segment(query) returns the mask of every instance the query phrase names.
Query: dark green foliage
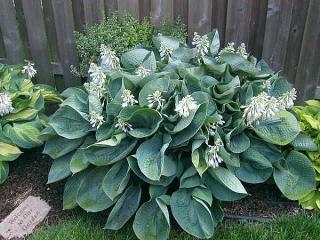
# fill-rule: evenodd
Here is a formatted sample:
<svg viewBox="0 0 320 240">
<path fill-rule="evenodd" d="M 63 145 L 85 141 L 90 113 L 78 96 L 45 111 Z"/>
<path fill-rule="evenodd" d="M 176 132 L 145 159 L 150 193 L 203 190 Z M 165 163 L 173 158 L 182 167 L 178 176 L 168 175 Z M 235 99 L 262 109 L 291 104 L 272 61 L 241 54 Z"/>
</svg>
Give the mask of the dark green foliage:
<svg viewBox="0 0 320 240">
<path fill-rule="evenodd" d="M 145 18 L 140 22 L 132 16 L 128 14 L 121 15 L 116 12 L 101 23 L 90 27 L 84 32 L 75 32 L 76 45 L 80 62 L 79 67 L 72 66 L 72 72 L 77 75 L 82 76 L 86 75 L 90 62 L 96 61 L 99 55 L 99 51 L 101 44 L 104 44 L 115 51 L 119 56 L 123 53 L 138 45 L 140 45 L 145 48 L 149 48 L 153 47 L 152 38 L 155 35 L 159 33 L 177 38 L 184 42 L 187 36 L 186 26 L 179 17 L 175 22 L 166 19 L 161 23 L 159 27 L 154 27 L 151 22 L 149 17 Z"/>
</svg>

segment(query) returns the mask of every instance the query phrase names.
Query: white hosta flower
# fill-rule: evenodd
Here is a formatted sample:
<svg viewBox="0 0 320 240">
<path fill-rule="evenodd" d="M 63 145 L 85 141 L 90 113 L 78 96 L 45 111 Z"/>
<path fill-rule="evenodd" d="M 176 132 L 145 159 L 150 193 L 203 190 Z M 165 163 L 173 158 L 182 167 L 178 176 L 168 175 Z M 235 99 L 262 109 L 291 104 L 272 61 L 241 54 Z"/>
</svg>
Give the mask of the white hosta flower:
<svg viewBox="0 0 320 240">
<path fill-rule="evenodd" d="M 135 98 L 133 94 L 131 94 L 131 91 L 127 89 L 124 89 L 122 93 L 121 97 L 123 100 L 122 107 L 126 107 L 130 105 L 134 105 L 135 103 L 139 103 L 138 102 Z"/>
<path fill-rule="evenodd" d="M 36 75 L 37 71 L 34 67 L 34 63 L 30 62 L 32 61 L 27 61 L 27 65 L 24 66 L 22 70 L 22 73 L 27 75 L 28 79 L 31 79 Z"/>
<path fill-rule="evenodd" d="M 90 112 L 89 118 L 90 116 L 90 124 L 93 126 L 91 127 L 96 127 L 97 129 L 105 122 L 103 116 L 100 114 L 93 111 L 94 112 Z"/>
<path fill-rule="evenodd" d="M 151 74 L 151 70 L 143 67 L 144 66 L 139 66 L 135 72 L 137 75 L 141 77 L 145 77 Z"/>
<path fill-rule="evenodd" d="M 117 124 L 116 122 L 115 127 L 119 129 L 120 130 L 125 133 L 129 131 L 133 130 L 132 127 L 132 125 L 122 119 L 119 118 L 117 121 Z"/>
<path fill-rule="evenodd" d="M 112 70 L 113 69 L 119 69 L 120 67 L 120 61 L 115 52 L 103 44 L 101 44 L 100 49 L 101 64 L 104 65 L 110 66 Z"/>
<path fill-rule="evenodd" d="M 188 95 L 184 97 L 179 102 L 175 109 L 176 112 L 182 117 L 188 117 L 190 113 L 190 111 L 193 111 L 197 109 L 198 108 L 198 104 L 197 103 L 191 95 Z"/>
<path fill-rule="evenodd" d="M 159 50 L 160 55 L 161 59 L 162 60 L 163 60 L 167 57 L 170 57 L 173 51 L 173 49 L 162 44 L 161 43 Z"/>
<path fill-rule="evenodd" d="M 104 85 L 99 85 L 94 82 L 88 82 L 90 83 L 86 82 L 88 83 L 84 83 L 84 86 L 88 93 L 92 95 L 96 95 L 100 98 L 102 97 L 105 92 L 105 90 Z"/>
<path fill-rule="evenodd" d="M 218 121 L 214 123 L 210 123 L 208 126 L 208 130 L 209 134 L 213 136 L 214 135 L 215 135 L 216 130 L 218 126 L 221 126 L 226 123 L 225 122 L 223 119 L 222 115 L 219 114 L 219 119 Z"/>
<path fill-rule="evenodd" d="M 246 59 L 248 58 L 248 53 L 246 51 L 246 45 L 243 43 L 241 43 L 240 46 L 239 45 L 236 52 Z"/>
<path fill-rule="evenodd" d="M 272 117 L 273 116 L 279 111 L 281 110 L 279 106 L 279 102 L 278 99 L 272 96 L 269 96 L 267 101 L 264 104 L 264 108 L 262 113 L 261 120 L 267 119 Z"/>
<path fill-rule="evenodd" d="M 215 140 L 214 145 L 208 145 L 209 148 L 207 162 L 208 166 L 211 167 L 215 168 L 219 166 L 219 164 L 223 162 L 223 160 L 218 154 L 221 148 L 222 147 L 224 146 L 222 140 L 219 138 Z"/>
<path fill-rule="evenodd" d="M 265 107 L 267 102 L 269 101 L 270 97 L 266 92 L 263 92 L 258 95 L 254 97 L 251 98 L 251 102 L 246 106 L 245 105 L 244 114 L 244 118 L 247 126 L 251 126 L 252 124 L 256 122 L 259 123 L 259 121 L 263 120 L 263 118 L 265 115 Z"/>
<path fill-rule="evenodd" d="M 220 56 L 224 53 L 234 53 L 236 51 L 234 47 L 235 43 L 234 42 L 230 42 L 222 49 L 221 49 L 216 58 L 217 61 L 220 61 Z"/>
<path fill-rule="evenodd" d="M 270 90 L 271 86 L 271 81 L 269 80 L 267 80 L 263 82 L 262 87 L 267 90 Z"/>
<path fill-rule="evenodd" d="M 283 94 L 282 95 L 279 99 L 279 102 L 280 108 L 285 109 L 286 109 L 294 105 L 294 101 L 295 101 L 297 97 L 297 93 L 295 88 L 293 88 L 293 89 Z"/>
<path fill-rule="evenodd" d="M 9 93 L 3 92 L 4 93 L 0 93 L 0 116 L 2 117 L 14 111 L 14 109 L 12 105 L 12 101 Z"/>
<path fill-rule="evenodd" d="M 88 71 L 89 75 L 92 79 L 92 83 L 93 82 L 100 86 L 105 84 L 106 80 L 106 76 L 102 70 L 101 67 L 97 66 L 97 64 L 93 63 L 91 63 Z"/>
<path fill-rule="evenodd" d="M 207 35 L 200 36 L 197 32 L 194 32 L 194 36 L 192 42 L 193 45 L 195 45 L 196 50 L 199 56 L 202 57 L 209 53 L 209 49 L 210 43 Z"/>
<path fill-rule="evenodd" d="M 160 91 L 156 90 L 153 94 L 149 94 L 147 98 L 147 99 L 149 103 L 148 107 L 149 106 L 151 108 L 156 107 L 156 110 L 160 110 L 162 108 L 165 101 L 166 100 L 162 97 L 162 93 Z"/>
</svg>

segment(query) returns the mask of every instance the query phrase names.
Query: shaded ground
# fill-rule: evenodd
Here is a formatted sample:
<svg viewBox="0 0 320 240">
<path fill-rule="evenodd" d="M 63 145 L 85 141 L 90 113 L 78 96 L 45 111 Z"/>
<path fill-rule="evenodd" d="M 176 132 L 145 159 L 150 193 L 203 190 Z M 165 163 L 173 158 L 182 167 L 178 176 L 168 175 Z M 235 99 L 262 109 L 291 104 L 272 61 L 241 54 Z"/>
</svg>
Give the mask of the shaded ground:
<svg viewBox="0 0 320 240">
<path fill-rule="evenodd" d="M 17 206 L 26 198 L 30 195 L 38 196 L 47 201 L 52 208 L 49 214 L 43 224 L 51 224 L 56 223 L 69 215 L 77 214 L 80 211 L 62 211 L 62 197 L 64 182 L 48 185 L 46 184 L 48 174 L 52 161 L 51 159 L 42 155 L 40 149 L 26 152 L 17 160 L 10 165 L 10 172 L 8 180 L 4 184 L 0 186 L 0 222 Z M 248 185 L 246 187 L 251 196 L 239 201 L 233 202 L 224 202 L 222 206 L 225 212 L 226 216 L 233 215 L 261 217 L 272 217 L 287 214 L 294 215 L 301 210 L 297 203 L 289 201 L 283 198 L 275 186 L 271 185 Z"/>
<path fill-rule="evenodd" d="M 49 214 L 44 221 L 45 224 L 49 224 L 56 223 L 66 213 L 62 211 L 62 200 L 63 184 L 47 185 L 46 183 L 48 174 L 52 161 L 51 159 L 41 155 L 41 149 L 36 149 L 31 151 L 27 151 L 18 159 L 10 164 L 10 168 L 9 177 L 5 183 L 0 186 L 0 222 L 25 199 L 30 195 L 35 196 L 39 196 L 48 203 L 52 208 Z"/>
</svg>

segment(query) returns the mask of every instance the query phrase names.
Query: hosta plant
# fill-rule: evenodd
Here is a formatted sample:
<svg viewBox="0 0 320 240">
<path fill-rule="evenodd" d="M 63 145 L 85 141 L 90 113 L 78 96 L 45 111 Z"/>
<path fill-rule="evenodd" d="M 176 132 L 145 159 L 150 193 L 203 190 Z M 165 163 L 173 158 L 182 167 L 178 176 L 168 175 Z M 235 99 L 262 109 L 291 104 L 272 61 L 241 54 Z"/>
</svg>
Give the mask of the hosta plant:
<svg viewBox="0 0 320 240">
<path fill-rule="evenodd" d="M 170 37 L 158 36 L 153 39 L 155 47 L 154 51 L 138 48 L 124 53 L 119 60 L 111 49 L 101 46 L 100 60 L 96 63 L 91 63 L 88 82 L 82 87 L 68 89 L 62 94 L 66 99 L 49 121 L 49 127 L 44 130 L 42 136 L 48 140 L 43 151 L 54 159 L 47 182 L 52 183 L 67 178 L 63 200 L 64 210 L 79 206 L 88 212 L 98 212 L 110 208 L 110 213 L 106 220 L 105 229 L 119 230 L 133 217 L 133 229 L 138 238 L 144 240 L 169 238 L 172 216 L 183 230 L 198 238 L 211 238 L 216 226 L 224 216 L 219 202 L 238 200 L 248 195 L 243 183 L 263 183 L 272 177 L 282 193 L 291 200 L 299 199 L 315 188 L 315 173 L 308 158 L 298 150 L 304 150 L 301 140 L 299 123 L 294 115 L 287 110 L 293 103 L 295 92 L 284 78 L 274 74 L 264 61 L 258 61 L 247 53 L 243 43 L 237 48 L 231 43 L 221 50 L 217 30 L 202 36 L 195 33 L 191 46 Z"/>
<path fill-rule="evenodd" d="M 52 87 L 44 85 L 34 85 L 30 79 L 36 74 L 36 70 L 33 68 L 33 64 L 29 62 L 27 66 L 11 66 L 0 64 L 0 184 L 4 182 L 9 173 L 9 162 L 17 159 L 22 152 L 22 149 L 27 149 L 40 146 L 44 143 L 39 138 L 39 134 L 46 126 L 47 118 L 44 113 L 45 101 L 56 102 L 60 102 L 61 99 Z"/>
<path fill-rule="evenodd" d="M 317 189 L 313 190 L 307 195 L 299 200 L 300 204 L 304 207 L 310 209 L 315 209 L 320 210 L 320 193 L 319 189 L 320 185 L 320 100 L 310 100 L 306 102 L 306 106 L 298 106 L 294 107 L 294 111 L 297 113 L 303 133 L 304 143 L 305 147 L 304 150 L 306 150 L 309 158 L 312 162 L 313 168 L 315 169 L 316 173 Z"/>
</svg>

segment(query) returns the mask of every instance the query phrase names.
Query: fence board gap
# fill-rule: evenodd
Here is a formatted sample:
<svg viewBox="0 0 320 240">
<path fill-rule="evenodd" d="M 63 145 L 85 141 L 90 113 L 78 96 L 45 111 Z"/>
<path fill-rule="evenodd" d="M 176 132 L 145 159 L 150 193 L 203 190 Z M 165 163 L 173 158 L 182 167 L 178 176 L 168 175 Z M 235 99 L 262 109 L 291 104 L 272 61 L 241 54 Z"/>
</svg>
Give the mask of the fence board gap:
<svg viewBox="0 0 320 240">
<path fill-rule="evenodd" d="M 291 22 L 289 34 L 287 47 L 286 56 L 283 69 L 283 74 L 287 77 L 290 82 L 294 82 L 297 69 L 299 63 L 299 59 L 304 30 L 307 16 L 308 12 L 308 7 L 311 0 L 293 0 L 294 2 Z"/>
<path fill-rule="evenodd" d="M 46 83 L 52 85 L 54 85 L 53 77 L 51 69 L 51 65 L 49 61 L 49 56 L 47 42 L 47 38 L 45 30 L 44 18 L 41 4 L 41 0 L 30 0 L 27 2 L 23 0 L 23 9 L 25 18 L 30 50 L 32 58 L 36 66 L 38 72 L 37 77 L 38 83 Z"/>
<path fill-rule="evenodd" d="M 212 3 L 212 28 L 217 28 L 219 32 L 220 42 L 221 42 L 221 46 L 224 46 L 225 44 L 225 31 L 227 12 L 227 0 L 213 0 Z"/>
<path fill-rule="evenodd" d="M 78 62 L 75 45 L 73 31 L 74 33 L 74 25 L 72 7 L 70 0 L 52 0 L 52 4 L 56 29 L 57 37 L 59 52 L 59 56 L 63 69 L 64 79 L 65 77 L 64 84 L 65 87 L 76 86 L 82 83 L 79 78 L 71 74 L 70 69 L 71 65 L 77 66 Z"/>
<path fill-rule="evenodd" d="M 139 14 L 140 20 L 142 20 L 146 17 L 150 17 L 150 11 L 151 5 L 150 0 L 139 0 Z"/>
<path fill-rule="evenodd" d="M 268 0 L 268 9 L 266 23 L 264 41 L 262 57 L 269 63 L 272 68 L 276 71 L 282 70 L 284 65 L 286 54 L 288 40 L 293 7 L 293 1 L 273 0 Z"/>
</svg>

